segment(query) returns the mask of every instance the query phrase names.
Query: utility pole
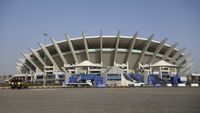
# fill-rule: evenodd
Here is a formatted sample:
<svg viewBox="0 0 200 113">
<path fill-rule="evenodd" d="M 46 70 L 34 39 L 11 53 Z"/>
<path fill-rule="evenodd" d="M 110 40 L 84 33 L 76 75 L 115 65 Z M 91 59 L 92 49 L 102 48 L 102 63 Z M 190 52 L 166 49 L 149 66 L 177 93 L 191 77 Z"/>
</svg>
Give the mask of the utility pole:
<svg viewBox="0 0 200 113">
<path fill-rule="evenodd" d="M 44 71 L 43 80 L 43 87 L 47 86 L 46 85 L 46 72 L 45 65 L 43 71 Z M 46 37 L 48 37 L 48 34 L 47 33 L 43 33 L 43 35 L 45 39 L 45 48 L 46 48 Z M 45 49 L 44 56 L 44 62 L 46 65 L 46 49 Z"/>
</svg>

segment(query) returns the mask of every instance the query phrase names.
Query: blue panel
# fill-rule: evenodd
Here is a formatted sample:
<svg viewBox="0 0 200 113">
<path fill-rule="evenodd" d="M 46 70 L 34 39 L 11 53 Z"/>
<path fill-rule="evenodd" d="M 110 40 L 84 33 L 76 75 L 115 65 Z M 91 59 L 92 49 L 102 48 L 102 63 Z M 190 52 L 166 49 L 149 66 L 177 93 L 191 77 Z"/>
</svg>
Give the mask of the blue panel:
<svg viewBox="0 0 200 113">
<path fill-rule="evenodd" d="M 77 74 L 75 75 L 74 75 L 70 77 L 69 78 L 69 83 L 76 83 L 83 80 L 91 80 L 95 83 L 93 84 L 96 85 L 103 84 L 103 77 L 100 76 L 100 74 Z"/>
<path fill-rule="evenodd" d="M 94 85 L 97 86 L 104 84 L 103 83 L 103 77 L 96 76 L 98 77 L 95 77 L 94 81 Z"/>
<path fill-rule="evenodd" d="M 121 80 L 121 75 L 119 74 L 108 74 L 107 76 L 107 80 Z"/>
<path fill-rule="evenodd" d="M 47 76 L 55 76 L 55 74 L 47 74 Z"/>
<path fill-rule="evenodd" d="M 94 80 L 96 76 L 97 77 L 101 75 L 99 74 L 80 74 L 79 77 L 80 75 L 80 80 Z"/>
<path fill-rule="evenodd" d="M 58 74 L 58 76 L 65 76 L 65 74 Z"/>
<path fill-rule="evenodd" d="M 140 74 L 128 74 L 128 76 L 132 78 L 134 80 L 138 81 L 143 82 L 143 76 Z"/>
<path fill-rule="evenodd" d="M 155 85 L 156 83 L 156 78 L 159 76 L 157 75 L 152 74 L 148 76 L 148 84 L 151 85 Z"/>
<path fill-rule="evenodd" d="M 77 77 L 76 76 L 73 76 L 69 77 L 69 83 L 77 83 Z"/>
<path fill-rule="evenodd" d="M 156 74 L 150 74 L 148 77 L 148 84 L 150 85 L 154 85 L 155 87 L 156 84 L 165 85 L 167 84 L 167 81 L 158 77 L 160 76 Z"/>
<path fill-rule="evenodd" d="M 178 85 L 179 82 L 180 84 L 180 77 L 177 73 L 177 75 L 173 75 L 171 78 L 171 81 L 172 85 Z"/>
</svg>

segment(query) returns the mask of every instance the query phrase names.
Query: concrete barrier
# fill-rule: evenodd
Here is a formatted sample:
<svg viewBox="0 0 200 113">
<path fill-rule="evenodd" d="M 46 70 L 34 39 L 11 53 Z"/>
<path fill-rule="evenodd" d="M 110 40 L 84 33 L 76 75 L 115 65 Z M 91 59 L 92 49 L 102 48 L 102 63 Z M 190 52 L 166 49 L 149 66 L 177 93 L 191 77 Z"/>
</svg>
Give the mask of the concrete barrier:
<svg viewBox="0 0 200 113">
<path fill-rule="evenodd" d="M 199 86 L 198 83 L 191 83 L 191 87 L 198 87 Z"/>
<path fill-rule="evenodd" d="M 167 83 L 167 87 L 172 87 L 172 84 L 171 83 Z"/>
<path fill-rule="evenodd" d="M 187 85 L 184 83 L 180 83 L 179 82 L 178 87 L 185 87 Z"/>
</svg>

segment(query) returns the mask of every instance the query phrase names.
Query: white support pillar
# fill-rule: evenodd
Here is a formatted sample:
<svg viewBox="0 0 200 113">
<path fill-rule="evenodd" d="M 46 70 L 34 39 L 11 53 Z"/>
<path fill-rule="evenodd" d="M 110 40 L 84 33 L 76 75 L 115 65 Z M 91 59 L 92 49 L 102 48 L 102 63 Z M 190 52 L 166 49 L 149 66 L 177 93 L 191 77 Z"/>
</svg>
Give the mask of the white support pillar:
<svg viewBox="0 0 200 113">
<path fill-rule="evenodd" d="M 100 38 L 99 36 L 100 44 L 100 62 L 103 67 L 103 40 L 102 31 L 100 31 Z"/>
<path fill-rule="evenodd" d="M 21 67 L 17 66 L 16 65 L 16 70 L 20 73 L 22 73 L 22 71 Z"/>
<path fill-rule="evenodd" d="M 188 67 L 181 73 L 185 74 L 192 68 L 192 64 L 191 66 Z"/>
<path fill-rule="evenodd" d="M 117 55 L 119 43 L 120 37 L 120 31 L 118 31 L 117 37 L 115 45 L 115 48 L 113 62 L 115 64 L 113 64 L 115 67 Z"/>
<path fill-rule="evenodd" d="M 183 74 L 187 74 L 190 69 L 191 71 L 192 66 L 190 67 L 189 67 L 186 69 L 185 69 Z"/>
<path fill-rule="evenodd" d="M 193 63 L 189 63 L 191 64 L 187 64 L 187 66 L 185 68 L 181 69 L 180 73 L 184 74 L 185 73 L 192 67 Z"/>
<path fill-rule="evenodd" d="M 56 69 L 60 69 L 58 65 L 57 65 L 55 61 L 47 49 L 43 44 L 39 43 L 39 45 L 42 49 L 43 51 L 47 56 L 50 61 L 56 68 Z"/>
<path fill-rule="evenodd" d="M 70 75 L 69 72 L 64 68 L 66 67 L 61 67 L 62 69 L 65 73 L 65 83 L 68 83 Z"/>
<path fill-rule="evenodd" d="M 47 66 L 46 65 L 40 56 L 35 49 L 29 48 L 29 49 L 34 55 L 34 57 L 35 55 L 37 59 L 41 62 L 43 66 Z"/>
<path fill-rule="evenodd" d="M 17 61 L 16 65 L 19 67 L 22 67 L 23 65 L 24 64 L 20 62 L 18 63 Z M 26 67 L 26 66 L 25 65 L 25 67 Z"/>
<path fill-rule="evenodd" d="M 176 57 L 177 59 L 186 48 L 183 48 L 181 49 L 177 52 L 176 53 L 172 58 L 169 63 L 174 63 L 172 62 L 176 61 Z"/>
<path fill-rule="evenodd" d="M 162 78 L 162 69 L 161 68 L 163 67 L 159 67 L 159 74 L 160 76 L 158 77 Z"/>
<path fill-rule="evenodd" d="M 161 41 L 159 45 L 156 49 L 152 57 L 149 62 L 149 64 L 152 64 L 154 61 L 157 55 L 160 51 L 162 48 L 164 44 L 167 40 L 167 38 L 165 38 L 165 39 Z"/>
<path fill-rule="evenodd" d="M 182 57 L 179 61 L 178 60 L 176 64 L 179 65 L 184 61 L 186 60 L 186 57 Z"/>
<path fill-rule="evenodd" d="M 26 64 L 24 65 L 25 64 L 20 62 L 15 64 L 18 65 L 15 67 L 19 67 L 17 68 L 21 70 L 22 68 L 26 68 L 25 73 L 27 74 L 31 74 L 32 71 Z M 29 72 L 26 71 L 29 70 Z"/>
<path fill-rule="evenodd" d="M 165 53 L 162 59 L 164 60 L 167 59 L 167 58 L 178 44 L 179 43 L 176 43 L 172 45 L 171 46 Z"/>
<path fill-rule="evenodd" d="M 31 70 L 25 66 L 21 63 L 16 63 L 16 68 L 20 71 L 18 72 L 22 71 L 22 67 L 23 69 L 26 68 L 29 70 Z M 27 74 L 27 71 L 26 72 Z"/>
<path fill-rule="evenodd" d="M 176 64 L 179 66 L 184 60 L 189 58 L 191 55 L 191 53 L 188 54 L 179 59 Z"/>
<path fill-rule="evenodd" d="M 128 75 L 129 73 L 129 65 L 127 61 L 126 64 L 127 69 L 126 67 L 127 73 Z"/>
<path fill-rule="evenodd" d="M 136 41 L 137 33 L 138 35 L 137 31 L 133 36 L 131 41 L 130 44 L 128 52 L 126 56 L 125 62 L 124 63 L 128 63 L 129 60 L 132 53 L 132 51 L 134 47 Z M 127 64 L 127 65 L 128 65 L 129 64 Z"/>
<path fill-rule="evenodd" d="M 133 66 L 134 70 L 136 68 L 145 54 L 154 36 L 154 34 L 150 36 L 147 41 L 141 53 Z"/>
<path fill-rule="evenodd" d="M 71 42 L 71 39 L 70 41 L 68 37 L 65 33 L 65 37 L 69 46 L 71 52 L 75 63 L 77 64 L 78 62 L 78 60 L 74 50 L 73 46 Z"/>
<path fill-rule="evenodd" d="M 62 65 L 67 64 L 67 62 L 62 53 L 56 41 L 52 38 L 50 38 L 54 46 L 60 57 L 63 63 L 64 64 Z"/>
<path fill-rule="evenodd" d="M 87 60 L 91 61 L 90 60 L 90 58 L 88 50 L 88 46 L 87 41 L 85 35 L 84 31 L 83 33 L 82 31 L 83 40 L 83 44 L 84 42 L 85 49 Z"/>
<path fill-rule="evenodd" d="M 32 61 L 29 55 L 22 53 L 22 54 L 34 67 L 41 72 L 42 72 L 40 68 Z"/>
<path fill-rule="evenodd" d="M 24 60 L 20 59 L 17 59 L 20 63 L 29 69 L 30 71 L 31 73 L 31 71 L 33 72 L 35 71 L 30 68 L 32 67 L 29 67 L 29 66 L 25 64 Z"/>
<path fill-rule="evenodd" d="M 177 66 L 184 67 L 188 67 L 188 65 L 193 64 L 194 60 L 190 58 L 185 59 L 180 65 Z"/>
<path fill-rule="evenodd" d="M 20 63 L 16 63 L 18 66 L 19 69 L 21 70 L 19 71 L 21 73 L 22 69 L 21 69 L 21 66 L 23 66 L 26 67 L 29 70 L 29 73 L 27 73 L 27 71 L 26 71 L 26 74 L 30 74 L 31 75 L 31 81 L 33 81 L 32 74 L 34 74 L 35 71 L 31 69 L 31 67 L 30 67 L 25 63 L 25 59 L 17 59 Z M 33 73 L 32 73 L 33 72 Z"/>
</svg>

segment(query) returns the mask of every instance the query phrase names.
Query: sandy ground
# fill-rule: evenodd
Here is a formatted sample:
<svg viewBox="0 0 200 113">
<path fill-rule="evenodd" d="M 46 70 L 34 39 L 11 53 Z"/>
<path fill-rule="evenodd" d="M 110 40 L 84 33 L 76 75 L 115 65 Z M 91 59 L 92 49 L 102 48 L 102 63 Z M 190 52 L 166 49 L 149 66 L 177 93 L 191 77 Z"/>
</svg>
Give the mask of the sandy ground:
<svg viewBox="0 0 200 113">
<path fill-rule="evenodd" d="M 0 90 L 0 113 L 200 113 L 200 88 L 66 88 L 62 89 L 23 89 L 19 90 L 3 89 Z"/>
</svg>

